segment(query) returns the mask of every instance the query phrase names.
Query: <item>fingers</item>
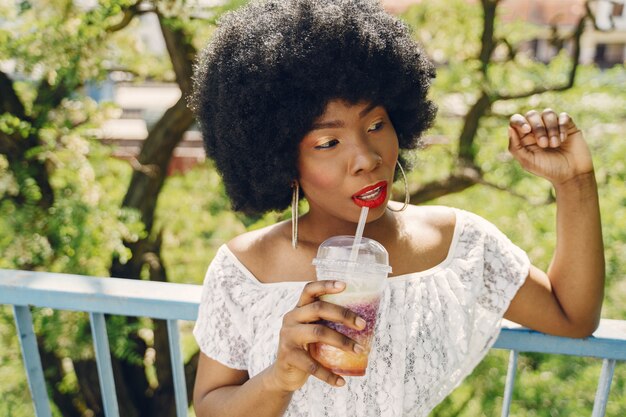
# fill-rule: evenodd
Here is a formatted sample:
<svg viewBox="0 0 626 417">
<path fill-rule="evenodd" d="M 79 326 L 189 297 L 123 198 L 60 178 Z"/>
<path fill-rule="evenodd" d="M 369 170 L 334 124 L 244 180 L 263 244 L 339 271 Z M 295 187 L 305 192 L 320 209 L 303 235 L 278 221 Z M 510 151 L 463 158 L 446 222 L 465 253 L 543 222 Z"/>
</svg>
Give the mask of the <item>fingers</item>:
<svg viewBox="0 0 626 417">
<path fill-rule="evenodd" d="M 294 351 L 291 361 L 292 365 L 329 384 L 340 387 L 345 385 L 345 380 L 324 367 L 312 358 L 309 354 L 302 350 Z"/>
<path fill-rule="evenodd" d="M 531 135 L 532 129 L 525 117 L 520 114 L 514 114 L 510 120 L 510 128 L 509 136 L 511 139 L 511 147 L 515 149 L 521 149 L 528 146 L 536 144 L 536 140 L 534 135 Z M 511 135 L 512 132 L 516 133 L 516 135 Z"/>
<path fill-rule="evenodd" d="M 579 132 L 580 131 L 571 117 L 568 113 L 562 112 L 559 116 L 559 129 L 562 135 L 565 139 L 562 139 L 562 143 L 568 136 Z"/>
<path fill-rule="evenodd" d="M 357 330 L 363 330 L 366 326 L 365 320 L 347 308 L 319 300 L 297 308 L 284 316 L 281 338 L 299 346 L 305 346 L 311 343 L 321 342 L 344 350 L 359 353 L 363 352 L 363 347 L 352 339 L 335 330 L 319 322 L 322 320 L 335 323 Z"/>
<path fill-rule="evenodd" d="M 320 323 L 307 326 L 298 335 L 298 339 L 306 344 L 317 343 L 321 343 L 332 346 L 345 351 L 359 354 L 365 352 L 365 348 L 352 339 L 325 325 Z"/>
<path fill-rule="evenodd" d="M 549 146 L 553 148 L 558 147 L 562 141 L 559 135 L 559 128 L 558 119 L 556 113 L 551 109 L 545 109 L 541 115 L 543 125 L 547 131 L 547 137 L 549 141 Z"/>
<path fill-rule="evenodd" d="M 540 113 L 534 110 L 529 111 L 525 115 L 517 114 L 513 115 L 510 119 L 510 127 L 515 130 L 519 139 L 519 143 L 512 143 L 511 146 L 526 147 L 536 145 L 541 148 L 556 148 L 567 139 L 569 135 L 577 131 L 577 129 L 571 117 L 566 113 L 560 113 L 558 116 L 552 109 L 548 108 Z"/>
<path fill-rule="evenodd" d="M 338 293 L 344 290 L 346 283 L 339 281 L 324 280 L 320 281 L 309 282 L 304 288 L 297 306 L 300 307 L 311 303 L 318 299 L 321 295 Z"/>
<path fill-rule="evenodd" d="M 541 148 L 547 148 L 550 144 L 548 137 L 548 133 L 541 114 L 534 110 L 531 110 L 525 115 L 532 130 L 532 134 L 536 137 L 537 143 Z"/>
<path fill-rule="evenodd" d="M 563 112 L 561 113 L 560 113 L 558 121 L 559 125 L 560 138 L 561 142 L 564 142 L 568 135 L 568 131 L 569 125 L 570 123 L 574 124 L 571 118 L 567 113 Z"/>
<path fill-rule="evenodd" d="M 310 323 L 322 320 L 338 323 L 357 330 L 361 330 L 365 328 L 366 324 L 365 320 L 349 309 L 345 307 L 319 300 L 306 305 L 295 310 L 289 315 L 289 319 L 302 323 Z"/>
<path fill-rule="evenodd" d="M 275 370 L 279 370 L 278 379 L 292 391 L 302 386 L 308 377 L 312 375 L 334 386 L 345 386 L 345 380 L 332 372 L 313 359 L 309 352 L 309 345 L 313 343 L 322 343 L 346 351 L 362 353 L 365 349 L 352 339 L 325 325 L 320 321 L 328 321 L 330 326 L 341 325 L 358 330 L 366 328 L 366 322 L 350 310 L 344 307 L 323 301 L 318 298 L 323 295 L 339 293 L 345 289 L 345 283 L 338 281 L 327 280 L 311 282 L 304 287 L 296 307 L 284 315 L 279 340 L 279 346 Z"/>
</svg>

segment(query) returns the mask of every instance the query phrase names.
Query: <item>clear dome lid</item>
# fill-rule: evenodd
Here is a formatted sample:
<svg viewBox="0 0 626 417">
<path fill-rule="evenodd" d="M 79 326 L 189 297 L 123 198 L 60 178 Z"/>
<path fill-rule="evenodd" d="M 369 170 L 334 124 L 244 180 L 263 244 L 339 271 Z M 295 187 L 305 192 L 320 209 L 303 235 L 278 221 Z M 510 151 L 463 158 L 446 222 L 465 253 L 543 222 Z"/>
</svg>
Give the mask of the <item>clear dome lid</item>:
<svg viewBox="0 0 626 417">
<path fill-rule="evenodd" d="M 358 269 L 366 268 L 370 271 L 390 273 L 391 269 L 389 262 L 388 253 L 382 244 L 372 239 L 363 237 L 358 246 L 358 255 L 355 262 L 350 262 L 350 256 L 354 241 L 354 236 L 341 235 L 332 237 L 326 240 L 319 246 L 317 256 L 313 261 L 314 265 L 318 266 L 344 268 Z"/>
</svg>

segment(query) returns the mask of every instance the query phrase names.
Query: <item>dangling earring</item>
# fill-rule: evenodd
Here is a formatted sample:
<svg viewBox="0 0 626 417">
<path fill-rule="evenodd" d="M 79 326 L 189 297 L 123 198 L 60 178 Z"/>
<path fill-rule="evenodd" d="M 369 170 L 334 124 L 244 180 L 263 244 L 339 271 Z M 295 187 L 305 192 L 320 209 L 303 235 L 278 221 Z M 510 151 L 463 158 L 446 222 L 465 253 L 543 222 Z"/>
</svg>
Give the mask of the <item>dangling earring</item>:
<svg viewBox="0 0 626 417">
<path fill-rule="evenodd" d="M 292 194 L 291 211 L 292 216 L 291 220 L 292 226 L 292 245 L 293 249 L 297 249 L 298 241 L 298 226 L 299 192 L 299 184 L 296 179 L 292 183 Z"/>
<path fill-rule="evenodd" d="M 409 191 L 408 186 L 408 182 L 403 168 L 399 161 L 397 161 L 397 164 L 400 169 L 403 178 L 405 191 L 405 196 L 404 205 L 399 209 L 393 209 L 388 206 L 386 207 L 391 211 L 396 212 L 400 212 L 405 210 L 408 206 L 410 199 Z"/>
</svg>

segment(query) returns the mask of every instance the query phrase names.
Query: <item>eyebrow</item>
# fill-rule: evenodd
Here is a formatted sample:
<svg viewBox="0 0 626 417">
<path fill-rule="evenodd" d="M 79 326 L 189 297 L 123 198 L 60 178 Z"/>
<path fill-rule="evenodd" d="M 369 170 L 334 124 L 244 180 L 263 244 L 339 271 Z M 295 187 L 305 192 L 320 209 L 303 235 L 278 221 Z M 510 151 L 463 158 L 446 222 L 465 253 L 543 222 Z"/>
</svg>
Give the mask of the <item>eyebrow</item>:
<svg viewBox="0 0 626 417">
<path fill-rule="evenodd" d="M 311 130 L 318 130 L 332 128 L 337 128 L 344 127 L 343 121 L 335 120 L 330 121 L 322 122 L 316 122 L 312 124 Z M 359 113 L 359 118 L 363 118 L 365 116 L 375 108 L 379 106 L 377 104 L 371 103 L 364 109 Z"/>
</svg>

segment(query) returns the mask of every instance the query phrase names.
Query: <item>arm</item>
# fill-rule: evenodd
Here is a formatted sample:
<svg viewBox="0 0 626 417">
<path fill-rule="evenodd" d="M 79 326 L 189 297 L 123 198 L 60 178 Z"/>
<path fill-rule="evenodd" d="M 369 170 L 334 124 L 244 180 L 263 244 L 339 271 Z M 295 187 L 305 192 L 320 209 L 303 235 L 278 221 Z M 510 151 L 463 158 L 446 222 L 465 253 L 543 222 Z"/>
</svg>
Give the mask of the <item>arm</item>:
<svg viewBox="0 0 626 417">
<path fill-rule="evenodd" d="M 345 380 L 319 364 L 308 354 L 308 344 L 322 342 L 347 351 L 355 351 L 356 342 L 322 324 L 314 324 L 322 319 L 340 323 L 358 330 L 365 327 L 356 314 L 346 308 L 318 300 L 320 295 L 342 292 L 346 285 L 342 282 L 328 281 L 318 281 L 309 283 L 305 286 L 297 306 L 284 316 L 276 362 L 255 377 L 249 378 L 247 372 L 229 368 L 201 353 L 194 390 L 194 408 L 198 417 L 246 417 L 250 416 L 263 417 L 281 417 L 290 403 L 294 391 L 302 387 L 311 374 L 333 386 L 344 386 Z"/>
<path fill-rule="evenodd" d="M 526 170 L 549 180 L 555 188 L 557 207 L 557 241 L 554 257 L 546 273 L 531 265 L 528 278 L 511 303 L 505 317 L 528 327 L 548 333 L 572 337 L 584 337 L 590 335 L 597 327 L 599 321 L 604 289 L 604 257 L 597 189 L 590 153 L 581 132 L 567 114 L 562 113 L 558 118 L 552 110 L 547 109 L 543 113 L 529 112 L 525 116 L 513 115 L 509 129 L 510 143 L 509 149 Z"/>
<path fill-rule="evenodd" d="M 274 389 L 266 384 L 267 370 L 249 380 L 247 371 L 234 370 L 225 366 L 201 353 L 200 356 L 194 390 L 194 408 L 197 416 L 281 416 L 288 406 L 292 393 Z"/>
</svg>

